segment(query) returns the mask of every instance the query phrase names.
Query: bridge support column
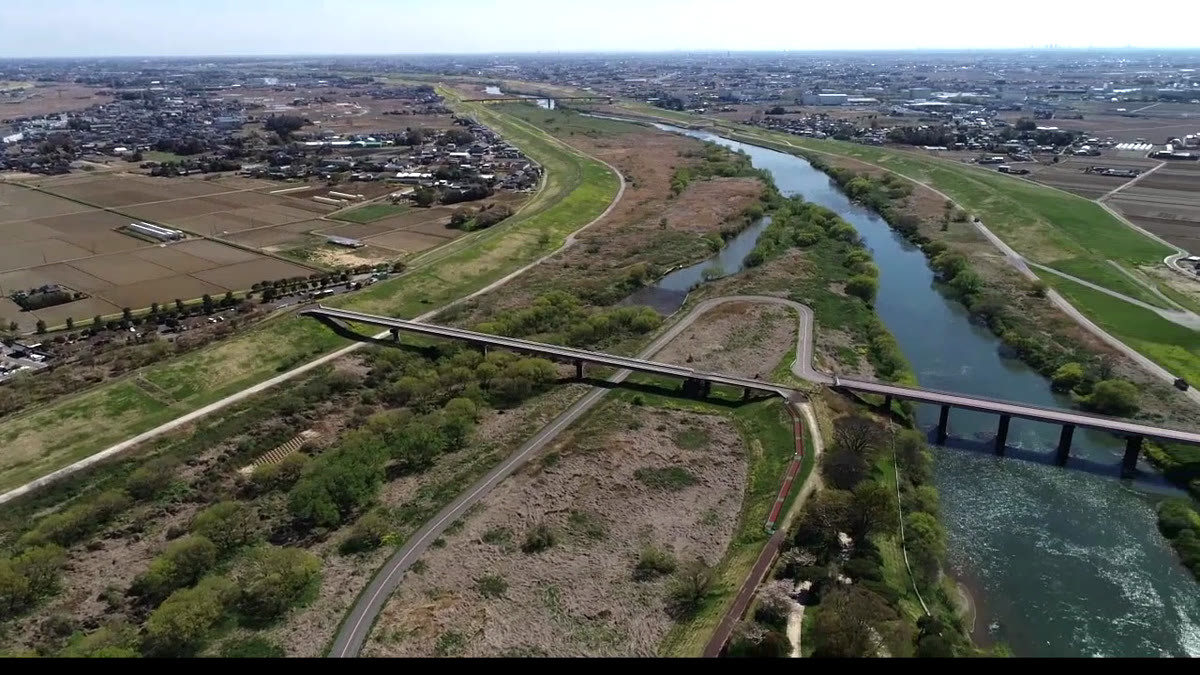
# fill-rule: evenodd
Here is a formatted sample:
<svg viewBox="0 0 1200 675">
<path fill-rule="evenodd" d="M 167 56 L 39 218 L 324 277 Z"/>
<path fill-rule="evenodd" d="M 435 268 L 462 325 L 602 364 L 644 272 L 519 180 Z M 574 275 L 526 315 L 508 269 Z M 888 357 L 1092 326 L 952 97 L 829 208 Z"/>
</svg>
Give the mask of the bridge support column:
<svg viewBox="0 0 1200 675">
<path fill-rule="evenodd" d="M 710 395 L 712 386 L 712 382 L 707 380 L 702 381 L 700 394 L 701 398 L 706 398 Z"/>
<path fill-rule="evenodd" d="M 1122 462 L 1121 473 L 1122 478 L 1131 478 L 1136 472 L 1136 467 L 1143 441 L 1143 436 L 1129 436 L 1127 439 L 1126 448 Z"/>
<path fill-rule="evenodd" d="M 950 411 L 950 406 L 944 405 L 940 408 L 940 413 L 938 425 L 936 433 L 936 443 L 939 445 L 944 444 L 947 438 L 948 428 L 948 419 Z"/>
<path fill-rule="evenodd" d="M 1001 415 L 999 421 L 997 432 L 994 443 L 994 450 L 995 454 L 1000 456 L 1004 455 L 1006 443 L 1011 417 L 1008 415 Z"/>
<path fill-rule="evenodd" d="M 574 363 L 576 372 L 575 376 L 577 380 L 582 380 L 584 371 L 584 362 L 580 359 L 576 359 Z"/>
<path fill-rule="evenodd" d="M 1062 428 L 1058 445 L 1056 452 L 1056 463 L 1061 466 L 1066 464 L 1069 458 L 1071 444 L 1075 427 L 1073 424 L 1065 424 Z"/>
<path fill-rule="evenodd" d="M 884 405 L 884 409 L 890 411 L 892 406 L 893 398 L 891 394 L 885 396 Z"/>
<path fill-rule="evenodd" d="M 390 331 L 392 341 L 397 343 L 400 342 L 400 333 L 398 328 L 391 328 Z"/>
<path fill-rule="evenodd" d="M 745 401 L 750 399 L 752 394 L 750 387 L 743 387 L 743 393 L 742 400 Z"/>
</svg>

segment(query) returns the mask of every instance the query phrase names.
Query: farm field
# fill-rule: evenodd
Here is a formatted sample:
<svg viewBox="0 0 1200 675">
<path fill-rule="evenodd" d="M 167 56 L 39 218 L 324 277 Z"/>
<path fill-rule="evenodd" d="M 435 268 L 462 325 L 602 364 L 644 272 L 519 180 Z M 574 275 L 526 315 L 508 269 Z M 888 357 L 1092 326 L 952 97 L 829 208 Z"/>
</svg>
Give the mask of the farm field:
<svg viewBox="0 0 1200 675">
<path fill-rule="evenodd" d="M 243 290 L 261 280 L 310 275 L 313 269 L 202 238 L 164 244 L 120 231 L 135 219 L 146 219 L 201 234 L 213 234 L 216 226 L 200 227 L 196 216 L 178 218 L 178 213 L 208 212 L 199 218 L 213 218 L 229 229 L 245 223 L 247 210 L 278 222 L 313 218 L 315 213 L 256 192 L 257 182 L 229 185 L 216 181 L 164 180 L 119 176 L 87 177 L 45 181 L 41 191 L 13 184 L 0 185 L 0 291 L 3 295 L 57 283 L 87 296 L 62 305 L 3 317 L 30 331 L 39 319 L 54 327 L 71 317 L 77 322 L 151 305 Z M 102 203 L 120 213 L 92 207 L 80 202 Z M 258 208 L 239 208 L 235 205 L 258 203 Z"/>
<path fill-rule="evenodd" d="M 22 117 L 53 114 L 84 109 L 96 104 L 109 103 L 114 99 L 110 96 L 97 94 L 102 88 L 70 83 L 39 83 L 31 87 L 23 87 L 20 92 L 0 97 L 0 122 Z"/>
<path fill-rule="evenodd" d="M 1170 162 L 1142 180 L 1114 196 L 1109 203 L 1133 222 L 1192 253 L 1200 251 L 1200 162 Z"/>
<path fill-rule="evenodd" d="M 1030 179 L 1089 199 L 1096 199 L 1128 182 L 1129 178 L 1084 173 L 1084 169 L 1094 166 L 1109 167 L 1119 169 L 1138 169 L 1144 173 L 1157 165 L 1157 161 L 1144 158 L 1129 158 L 1113 156 L 1102 156 L 1098 157 L 1068 157 L 1057 163 L 1048 165 L 1022 164 L 1023 167 L 1031 169 Z"/>
</svg>

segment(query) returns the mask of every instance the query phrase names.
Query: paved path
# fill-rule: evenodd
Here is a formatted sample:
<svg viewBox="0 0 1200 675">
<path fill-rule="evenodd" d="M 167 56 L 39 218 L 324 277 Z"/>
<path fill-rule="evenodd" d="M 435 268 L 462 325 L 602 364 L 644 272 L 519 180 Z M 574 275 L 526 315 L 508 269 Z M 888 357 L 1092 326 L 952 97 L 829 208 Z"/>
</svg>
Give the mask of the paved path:
<svg viewBox="0 0 1200 675">
<path fill-rule="evenodd" d="M 543 448 L 596 404 L 609 390 L 597 386 L 518 448 L 504 461 L 443 509 L 406 541 L 376 574 L 364 592 L 360 595 L 337 634 L 329 655 L 338 658 L 358 656 L 376 618 L 392 592 L 402 580 L 404 573 L 452 523 L 537 452 Z M 769 303 L 789 306 L 798 311 L 797 357 L 791 369 L 799 376 L 806 377 L 810 372 L 828 380 L 830 378 L 811 369 L 811 336 L 812 314 L 810 309 L 798 303 L 782 298 L 759 296 L 731 296 L 711 299 L 699 303 L 686 315 L 639 353 L 638 358 L 648 359 L 658 352 L 709 310 L 719 305 L 734 302 Z M 620 383 L 630 375 L 630 371 L 622 369 L 609 378 L 609 382 Z M 785 526 L 773 539 L 776 551 L 785 533 Z"/>
<path fill-rule="evenodd" d="M 1156 314 L 1166 320 L 1181 326 L 1194 330 L 1200 329 L 1200 317 L 1193 312 L 1186 310 L 1175 310 L 1165 309 L 1136 298 L 1131 297 L 1104 286 L 1075 276 L 1036 262 L 1025 260 L 1026 264 L 1046 272 L 1050 273 L 1091 289 L 1121 300 Z M 1128 271 L 1118 265 L 1119 269 L 1128 276 Z M 1141 284 L 1140 280 L 1132 277 L 1135 282 Z M 1156 294 L 1158 289 L 1153 289 Z"/>
<path fill-rule="evenodd" d="M 103 450 L 0 495 L 0 505 L 105 460 L 120 454 L 139 444 L 162 435 L 301 375 L 329 362 L 347 355 L 363 347 L 365 343 L 357 342 L 238 392 Z M 441 307 L 416 317 L 416 321 L 428 321 L 439 312 L 496 289 L 551 257 L 563 252 L 575 244 L 578 233 L 594 225 L 608 216 L 623 197 L 626 185 L 625 179 L 617 169 L 603 160 L 586 155 L 591 159 L 604 164 L 617 176 L 620 182 L 618 191 L 609 205 L 602 213 L 567 237 L 563 245 L 554 251 L 470 294 Z M 375 337 L 382 339 L 389 334 L 386 330 Z M 413 267 L 408 273 L 420 268 Z"/>
</svg>

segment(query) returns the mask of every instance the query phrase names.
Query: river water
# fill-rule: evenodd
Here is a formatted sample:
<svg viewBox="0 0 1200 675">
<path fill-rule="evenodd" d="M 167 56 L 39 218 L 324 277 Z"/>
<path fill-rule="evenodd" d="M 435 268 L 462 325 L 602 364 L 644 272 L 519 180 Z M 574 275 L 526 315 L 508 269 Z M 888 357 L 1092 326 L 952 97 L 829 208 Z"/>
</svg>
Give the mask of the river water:
<svg viewBox="0 0 1200 675">
<path fill-rule="evenodd" d="M 555 109 L 556 105 L 555 101 L 553 99 L 543 98 L 535 101 L 538 106 L 544 109 Z M 504 96 L 505 94 L 498 86 L 485 86 L 484 89 L 485 93 L 494 96 Z M 527 95 L 514 94 L 517 96 L 525 98 L 535 98 Z"/>
<path fill-rule="evenodd" d="M 1200 587 L 1179 564 L 1167 541 L 1157 532 L 1154 503 L 1171 490 L 1154 477 L 1132 483 L 1115 479 L 1124 443 L 1104 433 L 1078 430 L 1067 470 L 1052 465 L 1059 427 L 1013 418 L 1006 459 L 990 453 L 997 417 L 955 409 L 950 416 L 951 447 L 935 447 L 935 480 L 940 491 L 952 573 L 972 590 L 978 615 L 975 632 L 978 642 L 1004 641 L 1020 656 L 1200 656 Z M 722 138 L 709 132 L 654 125 L 748 153 L 755 167 L 770 170 L 780 191 L 828 207 L 859 230 L 881 271 L 876 310 L 898 341 L 923 386 L 1045 405 L 1069 406 L 1069 401 L 1052 393 L 1045 378 L 1018 361 L 1001 356 L 1001 342 L 985 328 L 972 323 L 964 307 L 941 294 L 922 252 L 894 233 L 880 217 L 849 200 L 828 177 L 799 157 Z M 918 422 L 928 430 L 937 424 L 937 408 L 919 405 Z M 699 278 L 706 262 L 678 271 Z M 721 263 L 727 274 L 740 268 L 740 259 Z M 742 258 L 754 246 L 739 238 Z"/>
</svg>

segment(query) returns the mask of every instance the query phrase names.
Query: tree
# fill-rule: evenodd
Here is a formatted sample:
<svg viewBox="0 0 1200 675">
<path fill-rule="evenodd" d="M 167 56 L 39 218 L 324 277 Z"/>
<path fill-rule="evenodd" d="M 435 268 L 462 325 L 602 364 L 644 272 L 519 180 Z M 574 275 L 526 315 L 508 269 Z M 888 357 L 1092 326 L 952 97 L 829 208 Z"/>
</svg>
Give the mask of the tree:
<svg viewBox="0 0 1200 675">
<path fill-rule="evenodd" d="M 4 558 L 0 558 L 0 620 L 6 620 L 16 616 L 31 604 L 34 598 L 30 590 L 30 581 L 16 569 L 11 560 Z"/>
<path fill-rule="evenodd" d="M 415 204 L 419 206 L 426 207 L 432 205 L 437 199 L 437 192 L 431 188 L 421 187 L 414 192 L 412 198 Z"/>
<path fill-rule="evenodd" d="M 235 578 L 241 590 L 241 596 L 238 602 L 239 607 L 246 616 L 257 621 L 267 621 L 280 617 L 289 609 L 302 601 L 309 592 L 314 589 L 320 578 L 320 560 L 314 555 L 299 548 L 286 548 L 264 545 L 253 550 L 236 573 Z"/>
<path fill-rule="evenodd" d="M 836 419 L 834 427 L 834 437 L 835 445 L 852 453 L 862 455 L 868 455 L 876 448 L 879 441 L 879 429 L 869 418 L 859 415 L 852 415 Z"/>
<path fill-rule="evenodd" d="M 945 535 L 936 518 L 928 513 L 915 512 L 907 515 L 905 527 L 905 545 L 914 575 L 924 586 L 932 586 L 938 579 L 946 548 Z"/>
<path fill-rule="evenodd" d="M 1048 290 L 1048 286 L 1045 281 L 1039 279 L 1031 282 L 1030 287 L 1030 294 L 1035 297 L 1042 298 L 1046 297 Z"/>
<path fill-rule="evenodd" d="M 205 537 L 213 543 L 221 554 L 226 554 L 252 542 L 257 538 L 259 533 L 258 520 L 253 508 L 245 503 L 234 501 L 221 501 L 196 514 L 192 521 L 190 530 L 193 534 Z"/>
<path fill-rule="evenodd" d="M 104 328 L 104 323 L 102 318 L 99 314 L 93 317 L 92 326 L 92 330 L 94 334 Z"/>
<path fill-rule="evenodd" d="M 864 274 L 849 278 L 845 288 L 846 292 L 851 295 L 859 298 L 869 304 L 873 303 L 878 290 L 878 281 L 875 277 Z"/>
<path fill-rule="evenodd" d="M 895 493 L 888 487 L 876 481 L 864 481 L 854 488 L 853 497 L 847 517 L 848 521 L 849 534 L 857 540 L 872 532 L 892 533 L 896 530 L 898 523 L 898 514 Z"/>
<path fill-rule="evenodd" d="M 126 490 L 129 494 L 137 499 L 144 500 L 152 498 L 169 485 L 174 477 L 175 463 L 164 457 L 160 457 L 151 460 L 134 471 L 126 481 Z"/>
<path fill-rule="evenodd" d="M 66 329 L 69 331 L 74 330 L 74 321 L 72 317 L 67 317 L 65 321 Z"/>
<path fill-rule="evenodd" d="M 36 333 L 40 335 L 47 333 L 47 323 L 43 320 L 39 319 L 36 323 Z"/>
<path fill-rule="evenodd" d="M 948 281 L 955 277 L 967 267 L 967 262 L 965 258 L 957 253 L 945 252 L 937 256 L 931 261 L 931 265 L 936 272 L 940 275 L 943 280 Z"/>
<path fill-rule="evenodd" d="M 362 516 L 356 521 L 348 534 L 339 545 L 339 551 L 344 554 L 352 554 L 374 549 L 380 546 L 388 535 L 393 531 L 385 514 L 378 510 L 374 510 Z"/>
<path fill-rule="evenodd" d="M 177 312 L 184 313 L 185 309 L 185 305 L 182 299 L 174 299 L 174 304 Z"/>
<path fill-rule="evenodd" d="M 1052 387 L 1058 391 L 1069 391 L 1079 385 L 1084 379 L 1085 375 L 1083 367 L 1080 363 L 1070 362 L 1062 365 L 1055 371 L 1052 377 Z"/>
<path fill-rule="evenodd" d="M 72 636 L 68 644 L 57 656 L 75 658 L 135 658 L 141 656 L 137 649 L 139 638 L 137 629 L 124 622 L 114 622 L 102 626 L 89 634 Z"/>
<path fill-rule="evenodd" d="M 202 297 L 202 310 L 204 314 L 211 314 L 215 309 L 214 303 L 211 295 L 206 293 Z"/>
<path fill-rule="evenodd" d="M 834 488 L 845 490 L 851 490 L 868 476 L 870 466 L 865 455 L 847 450 L 838 444 L 827 450 L 821 460 L 821 468 L 822 474 Z"/>
<path fill-rule="evenodd" d="M 166 597 L 174 590 L 192 585 L 216 564 L 218 548 L 205 537 L 193 535 L 170 543 L 164 552 L 152 561 L 147 571 L 135 578 L 132 587 L 132 592 L 145 601 L 152 604 Z"/>
<path fill-rule="evenodd" d="M 192 654 L 198 649 L 238 595 L 237 588 L 231 581 L 222 577 L 211 576 L 204 579 L 196 587 L 174 591 L 150 616 L 145 624 L 148 646 L 153 653 L 168 656 L 183 656 Z"/>
<path fill-rule="evenodd" d="M 850 506 L 853 497 L 850 491 L 835 489 L 826 489 L 819 491 L 811 497 L 802 514 L 793 536 L 793 541 L 796 546 L 811 549 L 817 556 L 818 562 L 824 562 L 840 553 L 840 544 L 836 533 L 847 529 Z"/>
<path fill-rule="evenodd" d="M 785 630 L 795 601 L 789 596 L 793 585 L 788 581 L 774 581 L 768 583 L 760 590 L 757 605 L 754 616 L 755 621 L 779 630 Z"/>
<path fill-rule="evenodd" d="M 920 485 L 928 482 L 931 476 L 931 469 L 932 459 L 928 450 L 924 436 L 919 431 L 911 429 L 905 429 L 896 435 L 894 439 L 896 457 L 899 468 L 907 479 L 915 485 Z"/>
<path fill-rule="evenodd" d="M 122 320 L 124 324 L 128 325 L 132 320 L 132 311 L 130 307 L 126 307 L 122 309 Z"/>
<path fill-rule="evenodd" d="M 777 658 L 789 656 L 792 651 L 792 646 L 786 635 L 780 631 L 766 630 L 758 624 L 752 621 L 744 621 L 736 627 L 726 651 L 727 655 L 734 658 L 744 657 L 755 658 Z"/>
<path fill-rule="evenodd" d="M 1138 401 L 1139 395 L 1137 387 L 1133 383 L 1123 380 L 1111 379 L 1098 382 L 1093 388 L 1092 392 L 1085 401 L 1088 407 L 1103 414 L 1126 416 L 1137 412 L 1139 405 Z"/>
<path fill-rule="evenodd" d="M 819 657 L 861 658 L 878 656 L 880 648 L 884 643 L 885 623 L 896 618 L 896 614 L 880 596 L 857 585 L 838 587 L 823 597 L 811 627 L 805 636 L 805 641 L 811 640 L 814 647 L 813 655 Z"/>
<path fill-rule="evenodd" d="M 977 273 L 969 269 L 963 269 L 956 274 L 950 281 L 950 286 L 963 298 L 968 299 L 981 291 L 983 287 L 983 280 Z"/>
<path fill-rule="evenodd" d="M 267 131 L 271 131 L 275 132 L 280 140 L 286 142 L 289 138 L 292 132 L 297 131 L 305 125 L 305 120 L 301 117 L 293 115 L 273 115 L 264 120 L 264 127 Z"/>
<path fill-rule="evenodd" d="M 668 612 L 678 620 L 685 619 L 698 610 L 711 593 L 714 581 L 714 571 L 702 559 L 698 558 L 678 568 L 668 588 Z"/>
</svg>

